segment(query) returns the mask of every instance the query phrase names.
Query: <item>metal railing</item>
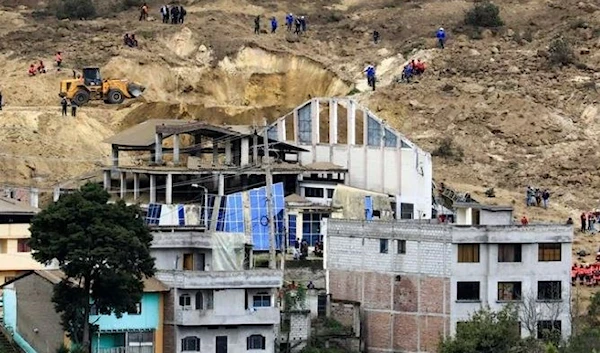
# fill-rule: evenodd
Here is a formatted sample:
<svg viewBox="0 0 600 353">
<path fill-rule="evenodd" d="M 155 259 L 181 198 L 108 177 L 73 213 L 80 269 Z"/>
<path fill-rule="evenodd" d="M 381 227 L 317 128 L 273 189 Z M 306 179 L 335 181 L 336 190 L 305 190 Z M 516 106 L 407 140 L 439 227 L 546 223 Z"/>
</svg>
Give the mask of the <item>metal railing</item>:
<svg viewBox="0 0 600 353">
<path fill-rule="evenodd" d="M 127 347 L 120 347 L 106 348 L 102 348 L 98 349 L 97 353 L 154 353 L 154 347 L 152 346 L 129 346 Z"/>
</svg>

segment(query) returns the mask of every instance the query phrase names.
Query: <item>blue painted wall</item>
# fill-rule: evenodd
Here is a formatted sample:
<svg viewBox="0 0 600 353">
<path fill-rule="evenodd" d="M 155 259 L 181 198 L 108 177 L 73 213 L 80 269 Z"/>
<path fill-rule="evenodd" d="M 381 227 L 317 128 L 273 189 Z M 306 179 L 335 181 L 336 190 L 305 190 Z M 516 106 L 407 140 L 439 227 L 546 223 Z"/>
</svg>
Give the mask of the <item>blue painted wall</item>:
<svg viewBox="0 0 600 353">
<path fill-rule="evenodd" d="M 3 288 L 3 314 L 4 324 L 6 328 L 13 332 L 13 338 L 16 344 L 26 353 L 37 353 L 22 337 L 16 330 L 17 326 L 17 300 L 15 290 L 12 288 Z"/>
<path fill-rule="evenodd" d="M 157 329 L 159 324 L 159 293 L 144 293 L 142 297 L 141 314 L 137 315 L 125 314 L 120 318 L 117 318 L 115 314 L 107 315 L 98 315 L 90 316 L 90 322 L 99 325 L 101 331 L 104 330 L 130 330 Z"/>
</svg>

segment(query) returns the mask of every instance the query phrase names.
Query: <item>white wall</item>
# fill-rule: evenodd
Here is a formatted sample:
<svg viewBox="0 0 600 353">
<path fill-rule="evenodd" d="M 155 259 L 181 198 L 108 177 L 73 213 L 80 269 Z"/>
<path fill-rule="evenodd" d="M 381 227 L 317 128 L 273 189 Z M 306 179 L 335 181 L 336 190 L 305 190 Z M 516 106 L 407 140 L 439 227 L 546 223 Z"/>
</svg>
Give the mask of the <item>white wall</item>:
<svg viewBox="0 0 600 353">
<path fill-rule="evenodd" d="M 275 331 L 275 326 L 239 326 L 230 328 L 220 327 L 212 329 L 204 327 L 178 327 L 177 332 L 177 352 L 181 352 L 181 339 L 187 336 L 195 336 L 200 338 L 201 352 L 216 352 L 216 336 L 227 336 L 228 340 L 228 352 L 234 353 L 243 352 L 264 352 L 271 353 L 275 351 L 275 346 L 274 344 L 276 336 Z M 247 336 L 258 334 L 265 336 L 266 346 L 266 350 L 247 350 Z"/>
<path fill-rule="evenodd" d="M 205 271 L 210 271 L 211 268 L 212 258 L 210 250 L 186 249 L 169 249 L 159 248 L 161 249 L 151 248 L 150 253 L 155 259 L 155 267 L 159 270 L 183 270 L 183 254 L 190 253 L 194 254 L 194 269 L 196 269 L 196 261 L 199 261 L 197 255 L 200 254 L 204 254 L 205 260 Z M 175 268 L 176 262 L 177 264 L 177 268 Z"/>
</svg>

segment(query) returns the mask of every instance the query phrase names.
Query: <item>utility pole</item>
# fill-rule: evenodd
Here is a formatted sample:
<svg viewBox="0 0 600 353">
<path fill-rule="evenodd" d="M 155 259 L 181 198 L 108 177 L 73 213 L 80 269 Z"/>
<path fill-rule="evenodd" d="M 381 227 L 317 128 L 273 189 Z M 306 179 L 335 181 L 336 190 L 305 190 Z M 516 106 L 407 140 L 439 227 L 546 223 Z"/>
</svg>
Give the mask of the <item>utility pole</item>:
<svg viewBox="0 0 600 353">
<path fill-rule="evenodd" d="M 273 214 L 273 178 L 271 169 L 271 165 L 269 153 L 268 128 L 266 121 L 265 120 L 263 135 L 264 149 L 263 164 L 265 168 L 266 176 L 267 209 L 267 213 L 269 229 L 269 241 L 270 245 L 269 250 L 269 269 L 276 269 L 275 230 L 275 226 Z"/>
</svg>

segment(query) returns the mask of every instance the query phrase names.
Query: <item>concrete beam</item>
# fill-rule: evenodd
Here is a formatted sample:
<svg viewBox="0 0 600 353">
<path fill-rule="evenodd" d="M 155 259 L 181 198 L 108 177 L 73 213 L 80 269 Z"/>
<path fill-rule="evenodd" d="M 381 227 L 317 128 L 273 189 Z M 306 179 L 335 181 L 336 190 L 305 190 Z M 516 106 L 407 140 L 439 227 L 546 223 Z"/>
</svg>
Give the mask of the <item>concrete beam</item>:
<svg viewBox="0 0 600 353">
<path fill-rule="evenodd" d="M 220 196 L 224 196 L 225 184 L 225 179 L 223 174 L 219 174 L 218 177 L 218 195 Z"/>
<path fill-rule="evenodd" d="M 329 103 L 329 144 L 338 144 L 338 104 L 336 99 L 331 99 Z"/>
<path fill-rule="evenodd" d="M 351 98 L 348 102 L 347 111 L 347 145 L 356 145 L 356 104 Z"/>
<path fill-rule="evenodd" d="M 258 136 L 259 135 L 255 134 L 253 136 L 253 159 L 252 164 L 254 165 L 258 165 Z"/>
<path fill-rule="evenodd" d="M 293 140 L 295 144 L 298 144 L 299 139 L 298 136 L 299 132 L 298 127 L 298 109 L 294 109 L 293 112 Z"/>
<path fill-rule="evenodd" d="M 149 175 L 150 191 L 149 189 L 150 193 L 149 202 L 152 203 L 156 203 L 156 191 L 157 193 L 156 186 L 156 175 L 151 174 Z"/>
<path fill-rule="evenodd" d="M 286 119 L 284 118 L 277 122 L 277 132 L 278 140 L 281 141 L 286 141 Z"/>
<path fill-rule="evenodd" d="M 139 177 L 140 179 L 140 174 L 138 173 L 134 173 L 133 176 L 133 194 L 134 200 L 137 200 L 139 198 L 139 194 L 140 190 L 139 191 L 140 186 L 140 182 Z"/>
<path fill-rule="evenodd" d="M 163 138 L 162 133 L 156 133 L 155 136 L 155 162 L 160 164 L 161 162 L 162 164 L 162 146 Z"/>
<path fill-rule="evenodd" d="M 114 145 L 112 145 L 112 166 L 114 167 L 118 167 L 119 163 L 119 153 L 118 146 Z"/>
<path fill-rule="evenodd" d="M 111 187 L 111 171 L 109 170 L 105 170 L 103 173 L 103 186 L 104 190 L 109 191 L 110 191 Z"/>
<path fill-rule="evenodd" d="M 218 159 L 219 155 L 218 153 L 219 143 L 214 138 L 213 140 L 213 144 L 212 148 L 213 148 L 212 154 L 213 158 L 213 166 L 219 165 L 218 164 Z"/>
<path fill-rule="evenodd" d="M 244 167 L 250 164 L 249 162 L 250 150 L 249 139 L 248 137 L 244 137 L 241 141 L 241 146 L 240 151 L 241 149 L 240 162 L 240 166 Z"/>
<path fill-rule="evenodd" d="M 231 165 L 232 163 L 232 143 L 230 140 L 226 140 L 225 143 L 225 164 L 227 165 Z"/>
<path fill-rule="evenodd" d="M 311 102 L 311 108 L 312 140 L 312 145 L 315 146 L 320 143 L 320 108 L 318 99 L 313 99 Z M 314 153 L 316 159 L 316 152 L 315 154 Z"/>
<path fill-rule="evenodd" d="M 127 180 L 126 179 L 126 174 L 125 172 L 121 172 L 119 173 L 120 179 L 120 197 L 121 199 L 125 198 L 126 194 L 127 185 L 126 184 Z"/>
<path fill-rule="evenodd" d="M 166 179 L 166 188 L 165 192 L 166 198 L 166 204 L 172 204 L 173 186 L 173 175 L 170 173 L 168 173 Z"/>
<path fill-rule="evenodd" d="M 176 165 L 178 165 L 180 161 L 180 137 L 178 134 L 174 134 L 176 135 L 173 135 L 173 163 Z"/>
</svg>

